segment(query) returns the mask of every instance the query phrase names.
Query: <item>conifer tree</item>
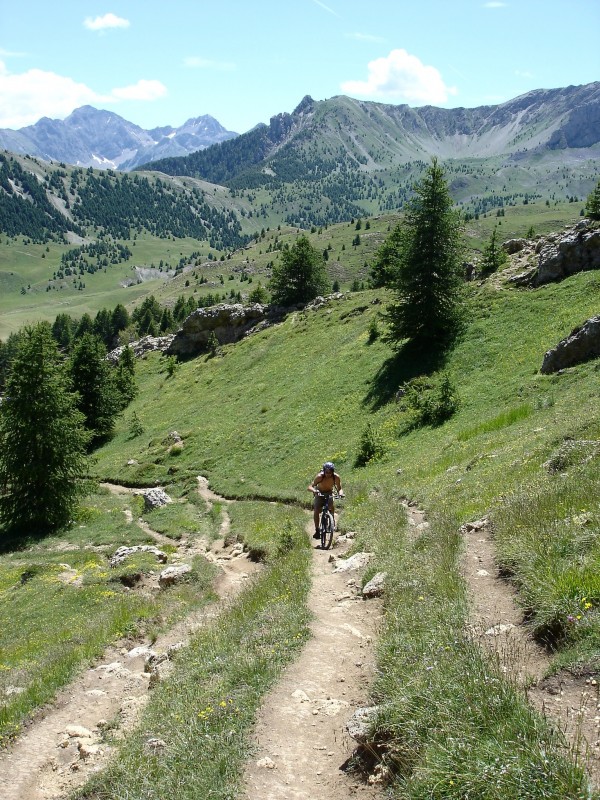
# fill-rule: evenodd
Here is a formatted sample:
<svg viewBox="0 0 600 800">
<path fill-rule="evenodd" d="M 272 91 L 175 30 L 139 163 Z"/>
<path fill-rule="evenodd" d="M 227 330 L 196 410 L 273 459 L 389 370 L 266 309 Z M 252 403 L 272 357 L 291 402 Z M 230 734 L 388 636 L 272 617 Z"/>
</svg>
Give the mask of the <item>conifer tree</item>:
<svg viewBox="0 0 600 800">
<path fill-rule="evenodd" d="M 84 416 L 85 426 L 91 433 L 93 443 L 106 437 L 113 432 L 115 418 L 120 409 L 120 398 L 116 388 L 111 366 L 106 359 L 106 349 L 102 341 L 94 334 L 86 333 L 74 348 L 70 363 L 70 371 L 73 387 L 78 395 L 77 406 Z"/>
<path fill-rule="evenodd" d="M 320 294 L 327 291 L 329 284 L 322 255 L 316 248 L 312 246 L 308 238 L 303 235 L 298 238 L 292 247 L 282 252 L 281 262 L 274 265 L 270 284 L 270 288 L 273 305 L 289 306 L 300 303 L 306 303 L 312 300 Z"/>
<path fill-rule="evenodd" d="M 138 393 L 138 389 L 135 379 L 135 357 L 131 347 L 128 344 L 121 352 L 115 374 L 115 386 L 119 396 L 119 410 L 125 409 Z"/>
<path fill-rule="evenodd" d="M 508 260 L 508 255 L 498 242 L 497 232 L 497 228 L 494 227 L 488 243 L 484 248 L 481 264 L 481 272 L 485 275 L 491 274 L 503 266 Z"/>
<path fill-rule="evenodd" d="M 586 215 L 591 219 L 596 220 L 600 220 L 600 180 L 594 189 L 587 198 L 586 205 Z"/>
<path fill-rule="evenodd" d="M 4 399 L 0 406 L 0 518 L 7 527 L 33 533 L 59 528 L 70 520 L 78 499 L 85 491 L 87 465 L 85 451 L 88 437 L 83 428 L 83 416 L 76 408 L 75 397 L 70 390 L 68 377 L 48 323 L 42 323 L 22 331 L 16 356 L 12 362 Z"/>
<path fill-rule="evenodd" d="M 408 338 L 418 350 L 436 349 L 446 347 L 458 332 L 461 316 L 461 228 L 458 214 L 454 209 L 442 168 L 434 157 L 423 178 L 415 187 L 415 195 L 408 204 L 402 224 L 401 247 L 399 247 L 394 286 L 396 298 L 388 310 L 389 333 L 388 340 L 397 345 Z"/>
</svg>

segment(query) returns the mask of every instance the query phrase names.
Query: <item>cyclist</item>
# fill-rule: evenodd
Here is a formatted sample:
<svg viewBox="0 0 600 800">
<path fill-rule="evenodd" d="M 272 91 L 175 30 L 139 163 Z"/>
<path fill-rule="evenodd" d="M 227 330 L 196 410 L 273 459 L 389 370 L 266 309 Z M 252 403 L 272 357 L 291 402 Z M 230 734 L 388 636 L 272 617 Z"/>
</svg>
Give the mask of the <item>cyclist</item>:
<svg viewBox="0 0 600 800">
<path fill-rule="evenodd" d="M 313 538 L 320 539 L 319 524 L 319 515 L 325 503 L 325 499 L 322 495 L 327 495 L 332 496 L 334 486 L 341 498 L 345 495 L 342 489 L 340 476 L 335 471 L 334 462 L 328 461 L 323 464 L 322 470 L 315 477 L 313 481 L 309 484 L 308 489 L 315 495 L 313 504 L 314 512 L 314 523 L 315 531 Z M 334 510 L 333 497 L 331 497 L 330 504 L 331 513 L 334 514 Z"/>
</svg>

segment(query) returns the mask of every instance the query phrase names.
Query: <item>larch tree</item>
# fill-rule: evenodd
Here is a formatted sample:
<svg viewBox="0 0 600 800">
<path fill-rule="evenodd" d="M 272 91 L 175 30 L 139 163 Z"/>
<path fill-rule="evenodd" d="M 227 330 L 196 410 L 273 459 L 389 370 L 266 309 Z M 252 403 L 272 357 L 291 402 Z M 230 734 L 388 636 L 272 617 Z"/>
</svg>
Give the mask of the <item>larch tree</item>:
<svg viewBox="0 0 600 800">
<path fill-rule="evenodd" d="M 70 390 L 69 379 L 49 325 L 42 323 L 22 331 L 17 352 L 12 362 L 6 386 L 6 393 L 0 405 L 0 517 L 6 528 L 31 533 L 45 532 L 65 525 L 71 518 L 80 496 L 85 492 L 87 472 L 86 448 L 88 436 L 83 427 L 83 416 L 77 409 L 75 396 Z"/>
<path fill-rule="evenodd" d="M 390 273 L 394 278 L 392 286 L 397 296 L 388 309 L 389 339 L 395 346 L 408 339 L 419 350 L 443 349 L 449 345 L 458 332 L 461 320 L 462 268 L 461 224 L 458 212 L 454 209 L 443 169 L 434 158 L 421 181 L 415 187 L 415 193 L 405 209 L 405 217 L 401 224 L 401 232 L 397 233 L 397 262 Z"/>
<path fill-rule="evenodd" d="M 277 305 L 286 306 L 309 302 L 319 295 L 326 292 L 330 286 L 321 252 L 312 246 L 308 238 L 302 234 L 289 249 L 282 252 L 281 262 L 274 265 L 269 287 L 271 292 L 272 302 Z"/>
</svg>

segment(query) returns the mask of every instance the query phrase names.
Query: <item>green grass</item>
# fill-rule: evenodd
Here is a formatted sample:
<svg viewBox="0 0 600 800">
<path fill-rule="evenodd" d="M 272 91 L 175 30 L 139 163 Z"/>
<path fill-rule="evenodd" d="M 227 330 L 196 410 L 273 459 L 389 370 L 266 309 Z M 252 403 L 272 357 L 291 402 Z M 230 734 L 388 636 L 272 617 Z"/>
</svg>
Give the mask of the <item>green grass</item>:
<svg viewBox="0 0 600 800">
<path fill-rule="evenodd" d="M 417 798 L 557 798 L 586 796 L 584 781 L 560 737 L 526 706 L 523 697 L 463 634 L 468 609 L 458 565 L 461 551 L 460 524 L 490 513 L 502 564 L 512 575 L 534 631 L 557 647 L 552 670 L 597 671 L 600 640 L 596 616 L 600 603 L 598 534 L 599 507 L 598 454 L 583 445 L 565 449 L 565 440 L 586 442 L 600 439 L 597 359 L 548 377 L 538 373 L 545 351 L 597 310 L 600 282 L 598 272 L 587 272 L 535 291 L 468 285 L 468 329 L 444 362 L 429 369 L 444 370 L 459 391 L 459 410 L 444 425 L 408 430 L 395 393 L 400 385 L 428 367 L 391 351 L 381 337 L 371 342 L 368 330 L 390 299 L 386 290 L 353 293 L 316 311 L 295 312 L 279 325 L 224 348 L 222 358 L 197 357 L 181 363 L 170 378 L 161 355 L 151 354 L 139 363 L 140 394 L 119 420 L 113 440 L 97 451 L 96 474 L 132 485 L 164 484 L 173 497 L 193 498 L 196 475 L 206 475 L 215 491 L 239 501 L 230 507 L 233 534 L 274 570 L 298 552 L 296 531 L 309 500 L 306 486 L 325 459 L 334 459 L 348 497 L 341 525 L 359 531 L 357 546 L 377 551 L 377 566 L 391 575 L 374 698 L 384 708 L 374 733 L 384 766 L 392 772 L 391 796 Z M 178 741 L 156 713 L 134 738 L 107 777 L 98 777 L 98 797 L 127 789 L 124 775 L 132 775 L 131 798 L 150 791 L 138 766 L 143 758 L 142 730 L 164 733 L 174 760 L 152 762 L 152 777 L 159 776 L 164 797 L 173 792 L 173 782 L 191 768 L 181 754 L 197 737 L 196 727 Z M 197 677 L 185 727 L 192 724 L 191 707 L 199 713 L 228 700 L 231 684 L 215 684 L 211 671 L 192 672 L 202 657 L 181 657 L 181 671 Z M 233 792 L 239 768 L 193 757 L 217 797 Z M 428 512 L 433 527 L 414 543 L 406 537 L 400 497 L 416 499 Z M 383 456 L 361 468 L 353 466 L 367 421 L 385 445 Z M 194 524 L 196 510 L 186 509 L 183 522 L 177 505 L 163 514 L 172 536 L 182 524 Z M 240 718 L 238 731 L 247 730 L 259 697 L 250 688 Z M 176 428 L 185 442 L 176 458 L 169 453 L 167 435 Z M 276 675 L 249 644 L 250 661 L 274 680 Z M 141 419 L 145 433 L 132 439 L 128 431 L 133 412 Z M 229 746 L 215 728 L 215 738 L 226 753 Z M 166 706 L 179 704 L 165 687 Z M 248 752 L 242 743 L 230 764 Z M 246 613 L 247 594 L 235 613 Z M 250 626 L 262 624 L 259 612 Z"/>
<path fill-rule="evenodd" d="M 4 697 L 0 713 L 0 745 L 18 733 L 23 721 L 37 708 L 45 703 L 81 669 L 97 658 L 111 641 L 134 635 L 146 628 L 170 624 L 191 608 L 207 602 L 212 596 L 210 589 L 214 569 L 203 559 L 195 560 L 190 583 L 151 598 L 126 591 L 121 579 L 132 573 L 146 574 L 157 569 L 157 559 L 146 554 L 135 554 L 119 567 L 111 570 L 108 560 L 118 546 L 155 543 L 134 524 L 127 524 L 123 511 L 128 499 L 101 493 L 90 498 L 72 528 L 62 534 L 44 539 L 25 541 L 12 551 L 5 547 L 0 559 L 0 618 L 11 621 L 0 628 L 0 691 Z"/>
</svg>

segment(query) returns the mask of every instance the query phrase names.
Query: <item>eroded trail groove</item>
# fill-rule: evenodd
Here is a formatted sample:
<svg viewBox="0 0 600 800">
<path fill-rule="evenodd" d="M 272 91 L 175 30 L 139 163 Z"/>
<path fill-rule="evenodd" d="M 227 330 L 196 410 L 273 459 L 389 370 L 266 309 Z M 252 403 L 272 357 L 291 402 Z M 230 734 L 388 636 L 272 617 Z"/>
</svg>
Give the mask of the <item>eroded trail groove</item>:
<svg viewBox="0 0 600 800">
<path fill-rule="evenodd" d="M 523 611 L 518 605 L 516 591 L 499 573 L 489 521 L 485 518 L 462 527 L 465 536 L 464 575 L 471 596 L 471 632 L 483 648 L 497 656 L 502 671 L 526 691 L 529 702 L 563 731 L 574 752 L 579 750 L 595 790 L 600 789 L 600 708 L 599 687 L 593 676 L 577 676 L 565 671 L 549 678 L 543 678 L 551 664 L 551 654 L 534 640 L 524 622 Z"/>
<path fill-rule="evenodd" d="M 108 648 L 97 664 L 86 670 L 71 684 L 61 691 L 52 705 L 38 714 L 8 751 L 0 754 L 0 800 L 55 800 L 82 785 L 90 774 L 104 767 L 112 753 L 112 748 L 103 742 L 103 731 L 109 723 L 117 727 L 111 731 L 118 738 L 136 725 L 151 691 L 152 671 L 148 671 L 147 660 L 151 651 L 159 656 L 169 653 L 169 648 L 185 647 L 193 633 L 220 613 L 223 608 L 244 586 L 249 575 L 258 568 L 238 548 L 233 550 L 225 544 L 230 518 L 224 512 L 220 538 L 210 546 L 205 540 L 192 537 L 181 540 L 171 563 L 178 563 L 200 553 L 221 568 L 214 586 L 221 600 L 191 613 L 182 621 L 160 635 L 152 642 L 146 638 L 134 641 L 123 640 Z M 207 503 L 220 499 L 211 493 L 204 478 L 199 478 L 199 492 Z M 136 522 L 159 543 L 174 542 L 153 531 L 141 519 Z M 157 577 L 154 585 L 148 581 L 140 587 L 142 591 L 158 591 Z M 130 491 L 121 487 L 109 486 L 113 492 L 124 493 Z M 127 521 L 133 524 L 130 514 Z"/>
<path fill-rule="evenodd" d="M 340 800 L 353 796 L 373 798 L 382 796 L 379 788 L 364 783 L 341 769 L 357 745 L 346 733 L 346 722 L 356 709 L 369 704 L 369 691 L 375 668 L 374 641 L 380 624 L 382 611 L 380 601 L 374 600 L 364 601 L 360 594 L 360 576 L 355 572 L 341 571 L 338 559 L 345 554 L 342 543 L 331 552 L 314 548 L 313 581 L 308 604 L 313 615 L 312 636 L 297 661 L 290 665 L 277 685 L 264 700 L 255 730 L 256 753 L 246 767 L 244 780 L 246 800 L 298 800 L 306 798 L 325 800 Z"/>
</svg>

